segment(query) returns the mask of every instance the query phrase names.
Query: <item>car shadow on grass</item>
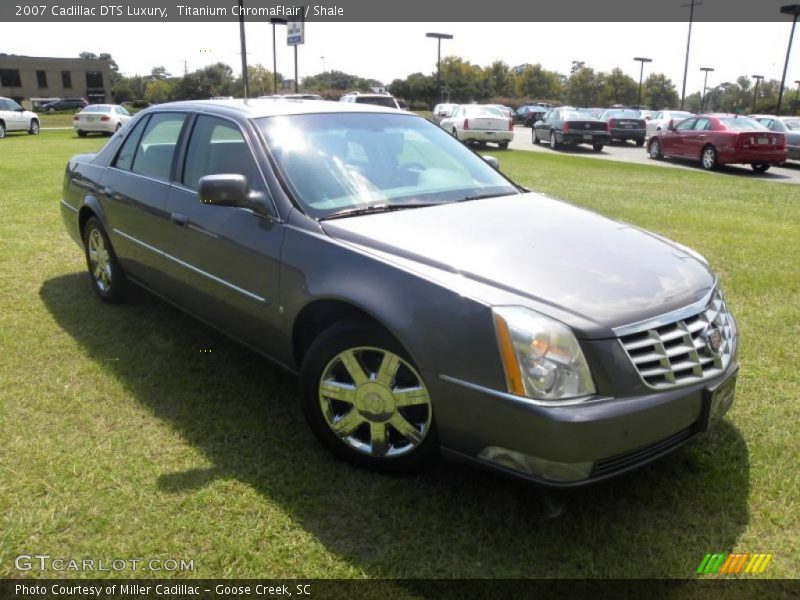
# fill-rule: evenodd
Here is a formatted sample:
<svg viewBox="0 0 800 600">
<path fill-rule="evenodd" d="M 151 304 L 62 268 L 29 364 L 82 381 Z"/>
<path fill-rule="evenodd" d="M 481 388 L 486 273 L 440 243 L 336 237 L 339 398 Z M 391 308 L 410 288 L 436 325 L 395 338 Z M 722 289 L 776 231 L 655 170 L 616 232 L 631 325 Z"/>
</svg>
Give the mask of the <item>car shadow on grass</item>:
<svg viewBox="0 0 800 600">
<path fill-rule="evenodd" d="M 651 466 L 606 483 L 570 492 L 545 493 L 531 485 L 444 461 L 415 476 L 388 476 L 361 471 L 335 460 L 318 444 L 304 422 L 298 405 L 295 381 L 257 355 L 145 292 L 136 291 L 128 303 L 118 306 L 103 305 L 94 296 L 84 273 L 51 278 L 42 285 L 39 296 L 60 327 L 127 389 L 130 395 L 205 455 L 212 466 L 185 471 L 166 463 L 153 485 L 157 494 L 190 493 L 218 479 L 238 479 L 278 505 L 329 550 L 371 577 L 474 577 L 497 578 L 560 577 L 690 577 L 706 552 L 731 550 L 748 521 L 749 469 L 748 450 L 740 431 L 724 420 L 708 434 Z"/>
</svg>

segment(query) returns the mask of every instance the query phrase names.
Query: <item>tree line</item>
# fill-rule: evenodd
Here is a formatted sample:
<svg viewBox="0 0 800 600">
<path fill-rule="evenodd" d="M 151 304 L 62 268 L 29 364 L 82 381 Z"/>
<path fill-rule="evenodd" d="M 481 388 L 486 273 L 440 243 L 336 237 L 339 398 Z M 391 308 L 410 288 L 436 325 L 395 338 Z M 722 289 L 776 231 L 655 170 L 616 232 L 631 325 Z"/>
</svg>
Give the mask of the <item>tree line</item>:
<svg viewBox="0 0 800 600">
<path fill-rule="evenodd" d="M 429 109 L 438 102 L 448 100 L 455 103 L 482 102 L 500 103 L 514 107 L 534 101 L 589 107 L 621 105 L 636 106 L 639 98 L 639 83 L 617 67 L 607 72 L 595 70 L 584 62 L 574 60 L 568 75 L 549 70 L 538 63 L 512 66 L 498 60 L 483 68 L 457 56 L 447 56 L 441 62 L 441 90 L 437 85 L 436 73 L 413 73 L 402 79 L 395 79 L 386 87 L 394 96 L 405 99 L 414 109 Z M 116 101 L 144 101 L 152 103 L 223 96 L 243 97 L 243 81 L 228 64 L 218 63 L 178 75 L 171 74 L 162 66 L 153 67 L 149 75 L 123 76 L 111 55 L 83 52 L 80 57 L 105 60 L 110 67 L 112 92 Z M 703 109 L 709 111 L 744 113 L 769 113 L 775 111 L 780 83 L 776 80 L 763 80 L 756 89 L 750 78 L 741 75 L 735 82 L 725 82 L 707 89 Z M 335 100 L 348 91 L 366 91 L 385 86 L 378 80 L 332 70 L 303 78 L 300 87 L 303 92 L 318 93 L 327 99 Z M 662 73 L 651 73 L 642 81 L 640 106 L 655 110 L 679 108 L 680 97 L 673 81 Z M 273 89 L 273 72 L 260 64 L 248 66 L 250 96 L 269 95 Z M 685 110 L 697 113 L 701 111 L 702 93 L 696 92 L 685 98 Z M 798 113 L 797 94 L 784 89 L 784 108 Z M 284 77 L 278 72 L 279 94 Z"/>
</svg>

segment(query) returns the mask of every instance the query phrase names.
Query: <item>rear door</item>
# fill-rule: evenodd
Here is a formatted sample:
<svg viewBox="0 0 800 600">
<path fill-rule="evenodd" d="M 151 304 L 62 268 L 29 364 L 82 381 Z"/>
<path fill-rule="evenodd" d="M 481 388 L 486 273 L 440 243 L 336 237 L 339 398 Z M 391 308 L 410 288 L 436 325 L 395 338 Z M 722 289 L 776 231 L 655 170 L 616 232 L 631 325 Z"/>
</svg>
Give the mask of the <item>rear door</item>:
<svg viewBox="0 0 800 600">
<path fill-rule="evenodd" d="M 279 263 L 285 227 L 279 220 L 242 208 L 209 205 L 201 202 L 196 194 L 200 177 L 217 174 L 240 174 L 245 176 L 251 189 L 269 194 L 248 134 L 234 121 L 212 115 L 198 115 L 193 125 L 182 166 L 177 172 L 167 205 L 171 229 L 164 249 L 170 259 L 172 282 L 169 295 L 196 315 L 234 335 L 241 340 L 268 353 L 275 354 L 278 321 Z"/>
</svg>

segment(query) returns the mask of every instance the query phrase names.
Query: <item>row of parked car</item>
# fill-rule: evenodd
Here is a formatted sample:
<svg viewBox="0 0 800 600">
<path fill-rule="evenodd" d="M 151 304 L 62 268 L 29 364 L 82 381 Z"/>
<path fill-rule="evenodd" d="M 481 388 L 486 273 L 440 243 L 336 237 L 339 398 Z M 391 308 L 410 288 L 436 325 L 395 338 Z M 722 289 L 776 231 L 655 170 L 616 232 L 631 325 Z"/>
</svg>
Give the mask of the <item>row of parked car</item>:
<svg viewBox="0 0 800 600">
<path fill-rule="evenodd" d="M 565 145 L 588 144 L 599 153 L 608 142 L 633 140 L 638 146 L 646 146 L 651 159 L 670 157 L 698 160 L 704 169 L 713 169 L 722 164 L 750 164 L 755 172 L 765 172 L 771 165 L 784 163 L 787 159 L 800 159 L 800 118 L 765 115 L 742 116 L 720 113 L 697 115 L 681 111 L 658 111 L 648 114 L 646 119 L 639 111 L 623 108 L 601 109 L 588 109 L 565 106 L 549 110 L 532 125 L 532 140 L 533 144 L 548 143 L 553 150 Z"/>
</svg>

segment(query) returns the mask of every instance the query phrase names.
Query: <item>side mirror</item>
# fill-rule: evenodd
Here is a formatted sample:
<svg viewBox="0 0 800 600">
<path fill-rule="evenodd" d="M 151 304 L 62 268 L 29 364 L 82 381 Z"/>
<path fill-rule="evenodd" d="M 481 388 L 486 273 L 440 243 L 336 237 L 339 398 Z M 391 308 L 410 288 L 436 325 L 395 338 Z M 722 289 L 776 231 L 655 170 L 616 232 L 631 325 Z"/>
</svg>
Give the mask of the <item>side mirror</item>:
<svg viewBox="0 0 800 600">
<path fill-rule="evenodd" d="M 483 160 L 493 168 L 499 171 L 499 161 L 495 157 L 487 155 L 482 155 Z"/>
<path fill-rule="evenodd" d="M 20 106 L 15 109 L 18 112 L 23 112 L 26 110 L 21 106 Z"/>
<path fill-rule="evenodd" d="M 265 194 L 250 190 L 246 177 L 240 174 L 219 174 L 204 176 L 199 180 L 198 197 L 202 203 L 219 206 L 223 206 L 247 208 L 259 213 L 268 215 L 272 213 L 270 206 Z"/>
</svg>

